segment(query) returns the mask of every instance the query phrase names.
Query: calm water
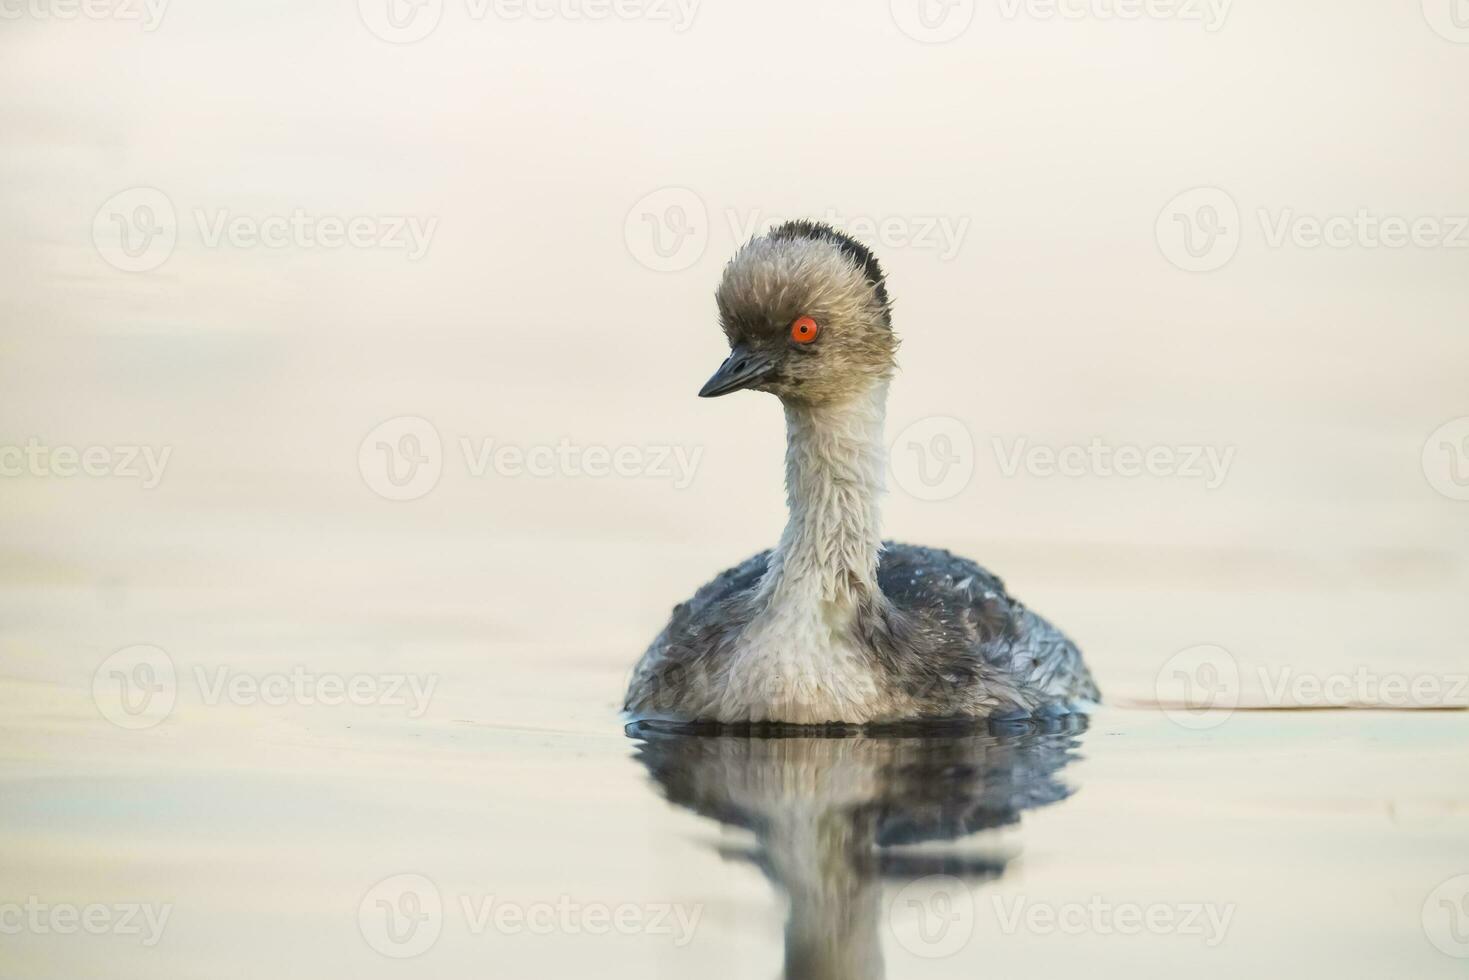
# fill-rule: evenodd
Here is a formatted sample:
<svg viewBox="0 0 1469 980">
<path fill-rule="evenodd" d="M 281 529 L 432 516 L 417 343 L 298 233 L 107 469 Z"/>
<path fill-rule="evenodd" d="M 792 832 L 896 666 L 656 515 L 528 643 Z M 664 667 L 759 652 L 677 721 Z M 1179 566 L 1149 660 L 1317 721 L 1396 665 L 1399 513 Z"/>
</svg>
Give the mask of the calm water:
<svg viewBox="0 0 1469 980">
<path fill-rule="evenodd" d="M 967 32 L 934 45 L 890 3 L 699 2 L 692 16 L 520 17 L 446 0 L 438 29 L 405 44 L 371 0 L 193 0 L 145 6 L 150 18 L 48 16 L 61 0 L 0 10 L 0 974 L 0 978 L 647 977 L 1465 976 L 1469 937 L 1469 712 L 1239 709 L 1464 703 L 1469 536 L 1464 250 L 1296 245 L 1295 218 L 1462 216 L 1469 54 L 1446 4 L 1231 4 L 1225 22 L 1012 16 L 981 3 Z M 782 216 L 832 214 L 874 229 L 904 343 L 888 419 L 896 468 L 883 517 L 889 535 L 974 556 L 1081 643 L 1110 702 L 1083 730 L 841 740 L 746 740 L 627 734 L 617 710 L 627 671 L 675 604 L 713 574 L 776 540 L 783 518 L 780 411 L 768 398 L 694 399 L 724 352 L 709 296 L 723 261 L 744 236 Z M 1240 213 L 1218 268 L 1187 272 L 1160 215 L 1198 187 L 1222 192 Z M 1153 474 L 1057 473 L 1043 458 L 1094 444 L 1216 462 Z M 560 452 L 578 455 L 532 471 L 494 453 Z M 321 244 L 333 225 L 366 228 L 354 243 Z M 587 451 L 633 465 L 588 473 Z"/>
<path fill-rule="evenodd" d="M 1052 976 L 1060 974 L 1236 976 L 1242 971 L 1359 977 L 1463 975 L 1463 963 L 1434 946 L 1462 940 L 1462 889 L 1439 887 L 1469 867 L 1469 717 L 1462 713 L 1240 712 L 1203 732 L 1181 727 L 1157 711 L 1105 709 L 1086 724 L 938 737 L 753 739 L 623 731 L 601 696 L 585 696 L 577 724 L 496 724 L 492 692 L 472 717 L 405 718 L 407 709 L 204 704 L 191 666 L 180 665 L 174 713 L 155 727 L 128 732 L 99 719 L 87 690 L 6 682 L 5 777 L 0 809 L 6 901 L 123 908 L 138 905 L 138 933 L 65 934 L 27 929 L 4 937 L 6 977 L 77 977 L 400 975 L 406 969 L 442 976 L 597 974 L 611 976 Z M 504 674 L 506 715 L 523 696 L 513 688 L 533 678 Z M 574 679 L 587 668 L 563 663 L 555 676 Z"/>
</svg>

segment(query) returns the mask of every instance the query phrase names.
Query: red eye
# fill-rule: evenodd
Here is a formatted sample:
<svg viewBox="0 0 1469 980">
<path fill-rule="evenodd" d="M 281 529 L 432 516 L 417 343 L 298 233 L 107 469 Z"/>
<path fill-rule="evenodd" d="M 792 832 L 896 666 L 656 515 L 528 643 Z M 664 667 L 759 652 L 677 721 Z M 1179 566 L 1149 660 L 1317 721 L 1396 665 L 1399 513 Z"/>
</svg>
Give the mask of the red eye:
<svg viewBox="0 0 1469 980">
<path fill-rule="evenodd" d="M 811 316 L 801 316 L 794 321 L 791 326 L 790 336 L 793 341 L 800 344 L 808 344 L 814 341 L 817 337 L 820 329 L 816 321 Z"/>
</svg>

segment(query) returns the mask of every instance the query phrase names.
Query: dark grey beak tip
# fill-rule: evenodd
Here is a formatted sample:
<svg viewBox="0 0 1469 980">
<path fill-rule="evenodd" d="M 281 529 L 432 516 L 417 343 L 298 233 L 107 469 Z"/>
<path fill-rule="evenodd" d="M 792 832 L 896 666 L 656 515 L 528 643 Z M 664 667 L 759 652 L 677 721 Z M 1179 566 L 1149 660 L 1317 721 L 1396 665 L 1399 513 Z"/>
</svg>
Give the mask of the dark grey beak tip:
<svg viewBox="0 0 1469 980">
<path fill-rule="evenodd" d="M 704 398 L 716 397 L 756 386 L 768 377 L 773 372 L 773 363 L 764 356 L 753 352 L 743 345 L 734 347 L 727 359 L 698 392 L 698 396 Z"/>
</svg>

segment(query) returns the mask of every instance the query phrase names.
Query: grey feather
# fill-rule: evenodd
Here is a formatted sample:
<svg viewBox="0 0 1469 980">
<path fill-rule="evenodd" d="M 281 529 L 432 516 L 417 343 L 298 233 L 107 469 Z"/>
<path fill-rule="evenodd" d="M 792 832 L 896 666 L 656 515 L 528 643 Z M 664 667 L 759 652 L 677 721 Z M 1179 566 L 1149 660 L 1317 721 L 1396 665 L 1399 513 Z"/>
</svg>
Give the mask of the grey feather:
<svg viewBox="0 0 1469 980">
<path fill-rule="evenodd" d="M 1100 701 L 1100 693 L 1076 646 L 1062 632 L 1008 594 L 1002 580 L 974 562 L 944 550 L 887 542 L 880 555 L 877 576 L 883 602 L 868 603 L 856 616 L 857 645 L 871 654 L 870 666 L 891 706 L 887 720 L 956 718 L 1068 710 L 1079 702 Z M 735 639 L 756 614 L 758 589 L 767 572 L 771 551 L 766 550 L 721 573 L 673 611 L 670 621 L 649 648 L 631 680 L 625 707 L 633 713 L 696 719 L 706 691 L 721 685 Z"/>
</svg>

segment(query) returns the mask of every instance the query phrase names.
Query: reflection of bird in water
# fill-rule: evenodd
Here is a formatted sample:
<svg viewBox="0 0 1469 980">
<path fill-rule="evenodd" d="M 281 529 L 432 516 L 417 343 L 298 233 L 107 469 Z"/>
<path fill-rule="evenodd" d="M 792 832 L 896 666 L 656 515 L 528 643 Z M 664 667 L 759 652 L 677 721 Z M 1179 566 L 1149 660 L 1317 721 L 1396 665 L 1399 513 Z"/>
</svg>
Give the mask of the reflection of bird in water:
<svg viewBox="0 0 1469 980">
<path fill-rule="evenodd" d="M 626 709 L 642 718 L 815 725 L 1066 713 L 1078 702 L 1099 700 L 1099 693 L 1077 648 L 1061 631 L 1011 597 L 999 578 L 969 560 L 942 550 L 881 541 L 878 501 L 885 479 L 884 413 L 897 348 L 884 273 L 867 247 L 825 225 L 791 221 L 748 243 L 731 260 L 715 295 L 731 354 L 699 394 L 710 397 L 749 388 L 772 393 L 783 402 L 787 425 L 786 483 L 790 516 L 779 544 L 718 575 L 678 608 L 638 665 L 626 695 Z M 944 479 L 946 468 L 958 462 L 952 442 L 937 438 L 898 449 L 932 451 L 937 468 L 920 458 L 921 480 Z"/>
<path fill-rule="evenodd" d="M 1011 734 L 974 734 L 944 737 L 758 738 L 688 734 L 646 724 L 629 726 L 629 732 L 641 740 L 638 755 L 670 801 L 725 824 L 753 830 L 757 846 L 746 854 L 789 898 L 785 957 L 787 977 L 857 980 L 882 976 L 882 881 L 942 874 L 981 881 L 1002 875 L 1008 855 L 976 855 L 900 846 L 949 840 L 1018 822 L 1022 811 L 1062 800 L 1072 792 L 1057 777 L 1070 760 L 1085 719 L 1075 716 Z"/>
</svg>

